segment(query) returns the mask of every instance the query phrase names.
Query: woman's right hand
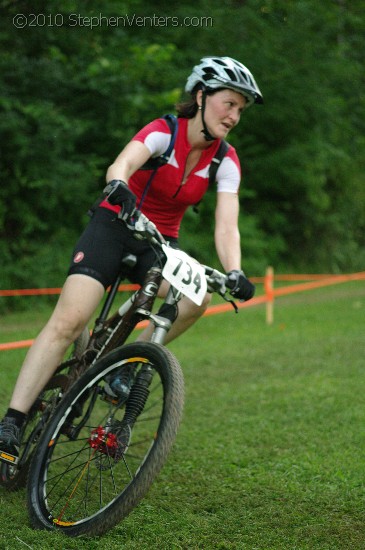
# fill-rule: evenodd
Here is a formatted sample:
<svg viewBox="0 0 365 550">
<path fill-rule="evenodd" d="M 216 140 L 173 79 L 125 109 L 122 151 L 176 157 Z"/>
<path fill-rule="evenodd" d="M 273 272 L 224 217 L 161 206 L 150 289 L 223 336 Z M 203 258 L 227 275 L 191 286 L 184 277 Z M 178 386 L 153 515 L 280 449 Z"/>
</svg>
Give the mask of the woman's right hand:
<svg viewBox="0 0 365 550">
<path fill-rule="evenodd" d="M 125 182 L 121 180 L 111 180 L 104 189 L 104 193 L 107 193 L 106 197 L 105 197 L 108 202 L 113 205 L 120 205 L 122 209 L 121 215 L 118 216 L 125 221 L 130 218 L 135 210 L 136 206 L 136 197 Z"/>
</svg>

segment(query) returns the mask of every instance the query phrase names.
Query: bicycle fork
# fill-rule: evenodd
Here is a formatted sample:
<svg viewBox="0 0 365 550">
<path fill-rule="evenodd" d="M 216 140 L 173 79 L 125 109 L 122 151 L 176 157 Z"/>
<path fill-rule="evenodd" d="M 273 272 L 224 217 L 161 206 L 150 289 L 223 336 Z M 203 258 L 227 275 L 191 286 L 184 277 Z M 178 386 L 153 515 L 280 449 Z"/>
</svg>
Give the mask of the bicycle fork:
<svg viewBox="0 0 365 550">
<path fill-rule="evenodd" d="M 163 345 L 167 334 L 178 315 L 178 309 L 177 304 L 182 296 L 181 292 L 171 286 L 170 287 L 164 302 L 161 306 L 157 314 L 151 314 L 150 319 L 155 327 L 151 338 L 151 342 Z"/>
<path fill-rule="evenodd" d="M 128 424 L 130 428 L 132 428 L 138 417 L 143 410 L 149 394 L 149 389 L 153 376 L 153 368 L 149 365 L 144 365 L 138 374 L 136 379 L 131 389 L 125 408 L 125 412 L 122 423 Z"/>
<path fill-rule="evenodd" d="M 139 415 L 143 410 L 149 394 L 149 388 L 154 375 L 154 370 L 151 365 L 147 364 L 142 366 L 131 389 L 130 394 L 126 403 L 124 416 L 120 426 L 128 426 L 131 430 Z M 167 334 L 176 318 L 178 313 L 177 304 L 182 295 L 181 293 L 172 287 L 170 287 L 165 300 L 161 306 L 157 314 L 152 313 L 144 310 L 148 319 L 154 324 L 154 330 L 151 338 L 151 342 L 163 345 Z"/>
</svg>

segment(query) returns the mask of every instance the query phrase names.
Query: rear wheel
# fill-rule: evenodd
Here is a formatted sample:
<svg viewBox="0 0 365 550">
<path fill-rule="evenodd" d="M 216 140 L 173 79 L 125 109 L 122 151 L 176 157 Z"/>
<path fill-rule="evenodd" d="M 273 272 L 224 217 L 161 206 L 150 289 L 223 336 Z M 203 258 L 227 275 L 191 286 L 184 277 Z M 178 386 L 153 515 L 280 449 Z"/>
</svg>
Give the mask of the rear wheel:
<svg viewBox="0 0 365 550">
<path fill-rule="evenodd" d="M 184 394 L 183 376 L 177 359 L 164 347 L 154 343 L 134 343 L 121 347 L 102 358 L 81 377 L 69 391 L 57 408 L 41 437 L 37 450 L 37 457 L 32 462 L 28 486 L 28 504 L 31 522 L 34 528 L 59 529 L 71 537 L 83 534 L 99 535 L 114 526 L 130 512 L 146 494 L 151 484 L 165 462 L 175 438 L 182 415 Z M 114 374 L 120 374 L 123 369 L 131 370 L 134 382 L 127 400 L 123 404 L 110 395 L 108 382 Z"/>
<path fill-rule="evenodd" d="M 21 438 L 21 442 L 19 454 L 19 461 L 17 465 L 13 465 L 5 462 L 0 462 L 0 484 L 10 491 L 15 491 L 26 486 L 28 472 L 32 455 L 41 433 L 52 411 L 55 407 L 60 398 L 60 388 L 53 389 L 44 391 L 39 397 L 29 412 L 26 424 Z"/>
<path fill-rule="evenodd" d="M 55 374 L 51 379 L 30 410 L 22 434 L 19 455 L 19 461 L 17 465 L 13 465 L 9 463 L 0 462 L 0 485 L 10 491 L 15 491 L 22 488 L 26 485 L 27 481 L 28 472 L 33 451 L 39 439 L 41 433 L 45 425 L 60 399 L 67 388 L 70 384 L 69 377 L 69 371 L 75 370 L 79 363 L 78 359 L 80 359 L 86 348 L 90 337 L 87 326 L 75 342 L 74 342 L 70 359 L 64 363 L 60 365 Z"/>
</svg>

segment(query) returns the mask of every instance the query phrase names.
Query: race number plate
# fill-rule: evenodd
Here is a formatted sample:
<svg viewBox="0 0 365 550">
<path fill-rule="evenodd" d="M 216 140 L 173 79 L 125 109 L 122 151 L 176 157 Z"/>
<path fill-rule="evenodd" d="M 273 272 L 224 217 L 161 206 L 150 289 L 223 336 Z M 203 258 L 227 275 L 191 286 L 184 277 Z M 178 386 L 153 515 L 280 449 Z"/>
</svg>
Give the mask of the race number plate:
<svg viewBox="0 0 365 550">
<path fill-rule="evenodd" d="M 181 250 L 176 250 L 163 244 L 162 248 L 167 258 L 162 274 L 165 279 L 177 289 L 199 306 L 202 304 L 204 297 L 207 291 L 207 283 L 204 269 L 198 262 Z"/>
</svg>

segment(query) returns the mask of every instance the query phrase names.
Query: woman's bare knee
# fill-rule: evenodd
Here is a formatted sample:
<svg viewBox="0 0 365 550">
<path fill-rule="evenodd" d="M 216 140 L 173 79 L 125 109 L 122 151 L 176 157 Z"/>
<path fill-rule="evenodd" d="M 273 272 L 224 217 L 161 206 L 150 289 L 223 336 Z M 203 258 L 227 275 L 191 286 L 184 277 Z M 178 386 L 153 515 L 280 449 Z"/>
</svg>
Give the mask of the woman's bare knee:
<svg viewBox="0 0 365 550">
<path fill-rule="evenodd" d="M 88 323 L 91 317 L 103 296 L 104 290 L 101 284 L 90 277 L 75 275 L 68 278 L 62 292 L 59 300 L 53 313 L 44 330 L 46 331 L 52 340 L 56 339 L 71 343 L 77 338 Z"/>
<path fill-rule="evenodd" d="M 207 293 L 204 298 L 202 304 L 199 306 L 189 301 L 188 302 L 187 309 L 189 309 L 191 313 L 191 315 L 197 318 L 201 317 L 205 312 L 211 302 L 212 296 L 212 295 Z"/>
</svg>

